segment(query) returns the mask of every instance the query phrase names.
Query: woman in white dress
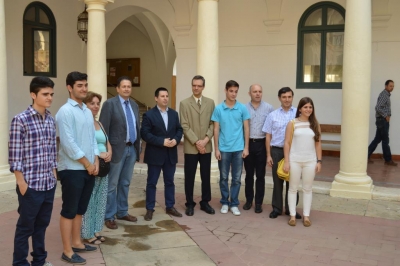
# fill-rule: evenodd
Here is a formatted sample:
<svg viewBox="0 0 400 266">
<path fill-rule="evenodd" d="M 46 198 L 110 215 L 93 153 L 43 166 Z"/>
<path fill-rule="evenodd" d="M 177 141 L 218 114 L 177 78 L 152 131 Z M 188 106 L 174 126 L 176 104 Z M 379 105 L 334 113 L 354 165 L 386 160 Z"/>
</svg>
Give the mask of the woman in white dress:
<svg viewBox="0 0 400 266">
<path fill-rule="evenodd" d="M 284 171 L 290 172 L 290 180 L 289 185 L 288 200 L 290 215 L 289 226 L 296 226 L 296 205 L 297 191 L 302 178 L 303 198 L 303 225 L 307 227 L 311 225 L 310 217 L 310 212 L 312 200 L 312 185 L 314 180 L 315 174 L 321 170 L 322 160 L 321 138 L 320 127 L 315 115 L 314 105 L 312 99 L 308 97 L 304 97 L 299 102 L 296 114 L 295 119 L 288 123 L 286 130 L 284 149 Z"/>
</svg>

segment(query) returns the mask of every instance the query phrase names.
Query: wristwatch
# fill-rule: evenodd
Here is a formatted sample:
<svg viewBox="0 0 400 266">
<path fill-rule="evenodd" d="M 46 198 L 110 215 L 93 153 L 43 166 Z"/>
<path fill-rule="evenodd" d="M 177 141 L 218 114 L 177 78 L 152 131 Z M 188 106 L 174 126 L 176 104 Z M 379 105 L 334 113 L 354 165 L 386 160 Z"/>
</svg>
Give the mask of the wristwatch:
<svg viewBox="0 0 400 266">
<path fill-rule="evenodd" d="M 317 163 L 321 163 L 322 165 L 322 160 L 317 160 Z"/>
</svg>

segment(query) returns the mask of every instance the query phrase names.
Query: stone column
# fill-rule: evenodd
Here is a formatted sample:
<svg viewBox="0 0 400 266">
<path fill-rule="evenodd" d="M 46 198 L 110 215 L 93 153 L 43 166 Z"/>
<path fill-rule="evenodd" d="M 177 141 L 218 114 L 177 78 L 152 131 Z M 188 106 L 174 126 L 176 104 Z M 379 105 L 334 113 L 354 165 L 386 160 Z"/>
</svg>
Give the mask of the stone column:
<svg viewBox="0 0 400 266">
<path fill-rule="evenodd" d="M 0 87 L 2 95 L 0 98 L 0 128 L 4 129 L 0 132 L 0 191 L 15 189 L 16 182 L 13 174 L 9 171 L 8 156 L 8 131 L 9 127 L 8 116 L 8 93 L 7 73 L 6 46 L 5 19 L 4 0 L 0 0 L 0 70 Z"/>
<path fill-rule="evenodd" d="M 106 58 L 106 47 L 105 24 L 105 14 L 106 10 L 105 7 L 108 2 L 114 3 L 114 0 L 85 0 L 86 5 L 89 18 L 88 25 L 87 57 L 87 69 L 89 89 L 102 95 L 103 99 L 103 103 L 107 98 L 107 81 Z"/>
<path fill-rule="evenodd" d="M 367 155 L 369 124 L 369 115 L 370 107 L 371 51 L 371 0 L 346 0 L 346 14 L 344 42 L 343 75 L 342 104 L 341 150 L 340 151 L 340 170 L 332 184 L 330 195 L 336 197 L 367 199 L 371 199 L 373 186 L 372 180 L 367 174 Z"/>
<path fill-rule="evenodd" d="M 220 104 L 218 94 L 220 89 L 218 84 L 219 74 L 219 42 L 218 11 L 218 0 L 198 0 L 198 4 L 197 51 L 197 74 L 204 76 L 206 82 L 206 86 L 203 92 L 205 96 L 213 99 L 216 105 Z M 212 156 L 211 171 L 211 182 L 217 182 L 219 179 L 219 174 L 218 163 L 213 154 Z M 199 171 L 197 171 L 197 175 L 199 175 Z"/>
</svg>

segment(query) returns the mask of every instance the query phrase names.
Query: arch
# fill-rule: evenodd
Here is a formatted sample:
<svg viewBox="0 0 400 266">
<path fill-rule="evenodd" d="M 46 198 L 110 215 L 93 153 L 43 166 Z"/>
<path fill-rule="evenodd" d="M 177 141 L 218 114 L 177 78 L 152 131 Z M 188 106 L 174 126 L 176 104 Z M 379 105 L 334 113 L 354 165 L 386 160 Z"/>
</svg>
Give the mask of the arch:
<svg viewBox="0 0 400 266">
<path fill-rule="evenodd" d="M 56 68 L 57 70 L 56 61 L 56 21 L 52 11 L 48 6 L 41 2 L 36 1 L 29 4 L 25 9 L 23 16 L 23 75 L 28 76 L 36 76 L 38 75 L 56 77 Z"/>
</svg>

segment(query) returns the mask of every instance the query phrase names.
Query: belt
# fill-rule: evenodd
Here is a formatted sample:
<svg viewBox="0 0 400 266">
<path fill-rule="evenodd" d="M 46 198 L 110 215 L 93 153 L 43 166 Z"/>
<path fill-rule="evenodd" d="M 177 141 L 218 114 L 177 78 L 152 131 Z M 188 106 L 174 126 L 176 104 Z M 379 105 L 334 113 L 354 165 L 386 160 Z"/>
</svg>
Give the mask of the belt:
<svg viewBox="0 0 400 266">
<path fill-rule="evenodd" d="M 283 147 L 273 146 L 270 147 L 278 149 L 283 149 Z"/>
<path fill-rule="evenodd" d="M 254 138 L 250 138 L 249 141 L 252 142 L 265 142 L 265 138 L 259 138 L 261 139 Z"/>
<path fill-rule="evenodd" d="M 129 141 L 130 142 L 126 142 L 126 146 L 132 146 L 133 144 L 133 143 Z"/>
</svg>

